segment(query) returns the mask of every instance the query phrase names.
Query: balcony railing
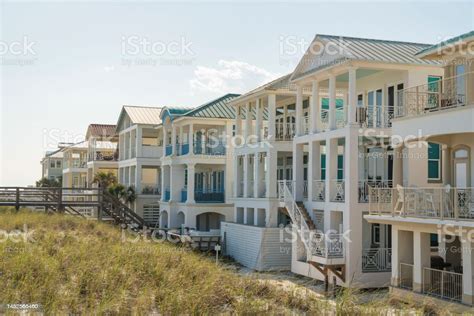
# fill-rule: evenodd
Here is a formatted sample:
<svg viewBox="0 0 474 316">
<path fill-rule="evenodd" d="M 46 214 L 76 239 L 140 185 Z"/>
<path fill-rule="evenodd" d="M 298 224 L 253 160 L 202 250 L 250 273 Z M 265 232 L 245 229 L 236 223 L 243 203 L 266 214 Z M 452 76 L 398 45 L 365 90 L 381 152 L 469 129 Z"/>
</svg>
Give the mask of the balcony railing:
<svg viewBox="0 0 474 316">
<path fill-rule="evenodd" d="M 306 135 L 310 133 L 310 117 L 308 116 L 304 116 L 303 119 L 303 134 Z"/>
<path fill-rule="evenodd" d="M 330 186 L 331 202 L 344 202 L 345 200 L 345 182 L 346 181 L 337 179 L 338 180 L 331 180 L 330 182 Z"/>
<path fill-rule="evenodd" d="M 347 122 L 345 113 L 345 109 L 341 108 L 337 109 L 336 108 L 335 114 L 336 116 L 335 121 L 336 125 L 336 129 L 344 128 L 345 127 Z M 322 131 L 326 131 L 330 130 L 329 110 L 325 109 L 324 108 L 321 112 L 321 116 L 319 124 L 320 128 Z"/>
<path fill-rule="evenodd" d="M 408 88 L 401 91 L 398 95 L 398 106 L 395 113 L 395 117 L 410 117 L 422 115 L 433 112 L 454 108 L 468 104 L 473 101 L 468 98 L 470 92 L 465 90 L 473 87 L 466 86 L 466 82 L 472 82 L 474 73 L 470 72 L 464 74 L 452 77 L 422 85 Z"/>
<path fill-rule="evenodd" d="M 153 183 L 141 183 L 142 192 L 141 193 L 145 195 L 161 195 L 161 187 L 159 184 Z"/>
<path fill-rule="evenodd" d="M 195 201 L 198 203 L 224 203 L 225 201 L 225 192 L 222 190 L 197 189 L 196 191 L 195 189 Z"/>
<path fill-rule="evenodd" d="M 189 145 L 188 143 L 185 143 L 181 144 L 177 144 L 178 151 L 178 155 L 185 155 L 189 154 Z"/>
<path fill-rule="evenodd" d="M 366 108 L 363 108 L 363 112 L 359 112 L 361 117 L 359 118 L 359 122 L 363 127 L 368 128 L 390 128 L 392 125 L 392 121 L 395 115 L 393 106 L 379 105 L 373 105 L 375 106 L 370 106 Z"/>
<path fill-rule="evenodd" d="M 414 268 L 413 264 L 401 263 L 400 262 L 399 269 L 399 282 L 398 286 L 404 289 L 413 290 L 413 268 Z"/>
<path fill-rule="evenodd" d="M 199 155 L 210 155 L 212 156 L 217 155 L 217 156 L 226 154 L 226 145 L 223 141 L 219 140 L 220 141 L 203 142 L 205 141 L 198 141 L 194 143 L 194 154 Z"/>
<path fill-rule="evenodd" d="M 187 188 L 183 188 L 181 191 L 181 199 L 180 201 L 184 203 L 185 202 L 187 201 Z"/>
<path fill-rule="evenodd" d="M 367 249 L 363 249 L 362 258 L 362 271 L 367 273 L 374 272 L 387 272 L 391 271 L 392 265 L 392 248 L 369 248 Z"/>
<path fill-rule="evenodd" d="M 113 152 L 96 152 L 94 156 L 94 154 L 90 154 L 89 157 L 89 161 L 117 161 L 118 159 L 118 155 L 117 155 Z"/>
<path fill-rule="evenodd" d="M 162 156 L 162 147 L 158 146 L 150 145 L 145 145 L 143 146 L 142 147 L 142 154 L 141 152 L 142 157 L 147 158 L 157 158 Z"/>
<path fill-rule="evenodd" d="M 407 217 L 460 220 L 474 220 L 474 188 L 459 188 L 447 186 L 445 187 L 421 188 L 396 186 L 398 188 L 370 188 L 369 205 L 369 210 L 370 214 L 387 215 Z"/>
<path fill-rule="evenodd" d="M 313 189 L 312 187 L 313 193 L 313 201 L 324 202 L 325 200 L 326 189 L 325 188 L 325 180 L 314 180 L 313 183 Z"/>
<path fill-rule="evenodd" d="M 304 180 L 303 183 L 303 198 L 306 199 L 308 198 L 308 181 Z"/>
<path fill-rule="evenodd" d="M 162 199 L 166 202 L 170 201 L 170 196 L 171 196 L 169 187 L 168 189 L 165 189 L 164 195 L 164 199 Z"/>
<path fill-rule="evenodd" d="M 86 168 L 87 166 L 87 161 L 82 159 L 74 159 L 70 160 L 65 160 L 64 167 L 65 168 Z"/>
<path fill-rule="evenodd" d="M 359 196 L 359 202 L 362 203 L 367 203 L 369 202 L 369 198 L 370 188 L 392 188 L 392 180 L 372 180 L 368 179 L 363 181 L 359 181 L 359 190 L 358 188 Z"/>
<path fill-rule="evenodd" d="M 285 123 L 277 122 L 275 125 L 275 131 L 276 135 L 275 136 L 275 140 L 280 141 L 290 141 L 294 138 L 296 130 L 296 124 L 294 123 Z"/>
<path fill-rule="evenodd" d="M 462 299 L 463 290 L 462 273 L 458 273 L 447 271 L 434 269 L 425 267 L 423 270 L 423 287 L 422 289 L 424 294 L 441 298 L 460 302 Z"/>
<path fill-rule="evenodd" d="M 344 258 L 344 240 L 342 234 L 334 234 L 328 235 L 317 233 L 312 235 L 310 240 L 311 244 L 311 249 L 312 255 L 325 258 Z"/>
</svg>

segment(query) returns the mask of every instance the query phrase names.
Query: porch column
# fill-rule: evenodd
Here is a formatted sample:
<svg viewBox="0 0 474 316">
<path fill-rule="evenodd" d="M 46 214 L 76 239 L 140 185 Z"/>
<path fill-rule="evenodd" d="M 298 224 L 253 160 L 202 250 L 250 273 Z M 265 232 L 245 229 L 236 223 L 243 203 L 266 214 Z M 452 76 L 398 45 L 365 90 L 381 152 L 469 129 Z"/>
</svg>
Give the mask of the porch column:
<svg viewBox="0 0 474 316">
<path fill-rule="evenodd" d="M 162 156 L 165 157 L 166 155 L 166 149 L 168 141 L 167 128 L 166 130 L 165 125 L 163 125 L 163 152 Z"/>
<path fill-rule="evenodd" d="M 327 202 L 331 201 L 332 194 L 334 194 L 332 184 L 333 180 L 337 178 L 337 167 L 338 145 L 338 138 L 333 138 L 331 139 L 326 139 L 326 176 L 325 180 L 326 194 L 325 201 Z"/>
<path fill-rule="evenodd" d="M 431 255 L 430 238 L 430 234 L 418 231 L 414 231 L 414 252 L 413 283 L 413 290 L 416 292 L 422 292 L 423 286 L 423 268 L 427 267 L 431 267 L 431 263 L 430 259 Z"/>
<path fill-rule="evenodd" d="M 250 171 L 249 162 L 249 154 L 244 154 L 243 157 L 244 157 L 243 174 L 243 182 L 244 180 L 243 191 L 244 189 L 243 196 L 245 197 L 249 197 L 248 195 L 249 189 L 248 191 L 249 181 L 249 172 L 252 172 Z"/>
<path fill-rule="evenodd" d="M 187 167 L 187 199 L 186 203 L 190 204 L 194 204 L 195 202 L 195 164 L 188 164 Z"/>
<path fill-rule="evenodd" d="M 249 101 L 246 105 L 246 112 L 245 125 L 244 138 L 245 138 L 244 142 L 248 145 L 249 141 L 248 139 L 251 134 L 251 123 L 252 125 L 251 118 L 251 114 L 252 116 L 251 109 L 251 105 Z"/>
<path fill-rule="evenodd" d="M 239 196 L 239 188 L 241 180 L 241 174 L 239 171 L 239 164 L 240 156 L 236 155 L 234 155 L 233 158 L 233 172 L 234 178 L 233 176 L 234 181 L 233 186 L 234 198 Z"/>
<path fill-rule="evenodd" d="M 392 265 L 391 286 L 400 286 L 400 263 L 413 264 L 413 257 L 414 253 L 413 242 L 413 237 L 412 232 L 400 230 L 396 225 L 392 225 Z"/>
<path fill-rule="evenodd" d="M 319 81 L 315 79 L 312 83 L 311 107 L 311 131 L 316 134 L 319 130 L 320 118 L 321 117 L 320 108 L 319 103 L 320 105 L 319 96 Z"/>
<path fill-rule="evenodd" d="M 184 142 L 183 126 L 181 126 L 183 125 L 179 126 L 179 142 L 178 146 L 181 148 L 178 149 L 181 155 L 182 155 L 182 145 Z"/>
<path fill-rule="evenodd" d="M 194 136 L 193 123 L 190 123 L 189 126 L 188 138 L 189 154 L 194 154 Z"/>
<path fill-rule="evenodd" d="M 172 126 L 171 140 L 172 150 L 172 155 L 176 155 L 177 151 L 176 150 L 176 127 Z"/>
<path fill-rule="evenodd" d="M 285 138 L 288 133 L 288 125 L 287 121 L 288 113 L 288 105 L 284 105 L 283 110 L 283 125 L 282 129 L 283 133 L 283 138 Z"/>
<path fill-rule="evenodd" d="M 356 123 L 357 96 L 356 93 L 357 89 L 356 88 L 356 73 L 357 69 L 354 67 L 350 67 L 349 70 L 348 74 L 349 78 L 348 87 L 348 102 L 346 108 L 347 108 L 348 122 L 349 125 L 355 125 Z"/>
<path fill-rule="evenodd" d="M 331 74 L 329 77 L 329 129 L 331 130 L 336 129 L 336 79 L 335 75 Z"/>
<path fill-rule="evenodd" d="M 169 186 L 169 172 L 170 174 L 169 166 L 165 165 L 163 167 L 162 165 L 161 180 L 161 201 L 164 202 L 165 200 L 165 192 L 166 190 Z"/>
<path fill-rule="evenodd" d="M 132 129 L 129 133 L 128 138 L 129 138 L 129 142 L 127 150 L 128 150 L 128 158 L 133 158 L 132 153 L 133 138 L 132 137 L 133 131 Z"/>
<path fill-rule="evenodd" d="M 277 184 L 278 186 L 277 179 L 277 151 L 273 148 L 271 148 L 267 151 L 265 160 L 266 166 L 266 177 L 265 181 L 266 187 L 266 198 L 277 198 Z"/>
<path fill-rule="evenodd" d="M 136 157 L 142 157 L 142 144 L 143 128 L 139 126 L 137 126 L 136 133 L 136 145 L 135 143 L 136 149 Z"/>
<path fill-rule="evenodd" d="M 262 140 L 263 114 L 263 105 L 259 98 L 257 98 L 256 101 L 256 123 L 255 127 L 256 141 L 259 142 Z"/>
<path fill-rule="evenodd" d="M 312 162 L 314 158 L 314 151 L 315 143 L 318 143 L 316 142 L 310 141 L 308 145 L 308 162 L 307 175 L 307 179 L 308 201 L 312 201 L 313 199 L 313 171 L 314 166 L 313 166 Z"/>
<path fill-rule="evenodd" d="M 472 235 L 464 233 L 461 239 L 462 257 L 463 272 L 462 277 L 463 292 L 462 299 L 462 303 L 469 305 L 474 305 L 474 243 L 470 240 L 472 240 Z"/>
<path fill-rule="evenodd" d="M 260 153 L 258 152 L 257 151 L 254 155 L 254 171 L 253 169 L 254 175 L 254 187 L 253 189 L 254 193 L 254 197 L 257 198 L 259 197 L 260 179 L 260 169 L 261 169 L 259 161 L 260 161 Z"/>
<path fill-rule="evenodd" d="M 296 96 L 296 109 L 295 113 L 296 125 L 296 135 L 299 136 L 303 134 L 303 125 L 302 127 L 303 119 L 303 91 L 302 86 L 298 85 L 297 87 Z"/>
<path fill-rule="evenodd" d="M 135 184 L 135 188 L 136 194 L 141 194 L 141 190 L 142 172 L 142 168 L 141 164 L 137 163 L 135 170 L 135 180 L 134 178 Z"/>
<path fill-rule="evenodd" d="M 348 132 L 345 139 L 344 149 L 343 164 L 344 187 L 345 203 L 351 203 L 348 205 L 356 205 L 359 201 L 359 136 L 359 132 L 357 127 L 352 127 L 345 130 L 349 131 Z M 336 160 L 336 170 L 337 168 L 337 158 Z"/>
<path fill-rule="evenodd" d="M 242 138 L 242 124 L 241 107 L 240 105 L 236 105 L 235 110 L 235 135 L 236 139 L 240 139 L 241 136 Z M 241 144 L 236 141 L 235 140 L 235 145 L 239 145 Z"/>
<path fill-rule="evenodd" d="M 303 201 L 304 181 L 303 157 L 304 155 L 303 148 L 303 144 L 293 144 L 293 182 L 294 186 L 293 190 L 293 194 L 296 201 Z"/>
<path fill-rule="evenodd" d="M 275 140 L 276 132 L 275 124 L 276 116 L 276 96 L 275 94 L 272 94 L 268 95 L 268 140 L 273 141 Z"/>
</svg>

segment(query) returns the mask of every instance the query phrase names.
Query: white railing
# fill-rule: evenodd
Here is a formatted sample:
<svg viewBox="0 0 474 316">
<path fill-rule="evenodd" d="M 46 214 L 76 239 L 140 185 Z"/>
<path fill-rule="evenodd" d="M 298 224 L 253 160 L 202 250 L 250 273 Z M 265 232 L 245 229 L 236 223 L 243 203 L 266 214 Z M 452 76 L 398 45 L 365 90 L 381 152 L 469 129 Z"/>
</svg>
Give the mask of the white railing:
<svg viewBox="0 0 474 316">
<path fill-rule="evenodd" d="M 279 198 L 284 203 L 289 215 L 299 234 L 308 254 L 310 255 L 328 258 L 340 258 L 344 257 L 344 242 L 342 234 L 335 234 L 327 235 L 320 233 L 315 230 L 310 230 L 301 210 L 300 210 L 293 197 L 293 193 L 287 185 L 287 183 L 293 183 L 284 180 L 278 182 L 279 188 Z"/>
<path fill-rule="evenodd" d="M 458 273 L 441 270 L 434 269 L 425 267 L 423 270 L 423 293 L 429 295 L 451 300 L 456 301 L 461 301 L 462 299 L 463 289 L 462 274 Z"/>
<path fill-rule="evenodd" d="M 244 195 L 244 181 L 240 181 L 238 184 L 237 193 L 237 197 L 243 197 Z"/>
<path fill-rule="evenodd" d="M 310 120 L 309 116 L 304 116 L 303 119 L 303 134 L 306 135 L 310 133 Z"/>
<path fill-rule="evenodd" d="M 392 121 L 395 116 L 394 107 L 392 106 L 380 105 L 382 106 L 373 105 L 375 106 L 370 106 L 365 109 L 366 116 L 361 118 L 363 119 L 360 122 L 363 127 L 370 128 L 390 128 L 392 125 Z"/>
<path fill-rule="evenodd" d="M 345 200 L 345 181 L 343 180 L 330 180 L 330 192 L 331 202 L 344 202 Z"/>
<path fill-rule="evenodd" d="M 392 180 L 372 180 L 366 179 L 368 180 L 359 181 L 358 188 L 359 202 L 362 203 L 367 203 L 369 202 L 369 198 L 370 188 L 392 188 Z"/>
<path fill-rule="evenodd" d="M 391 261 L 392 253 L 392 248 L 369 248 L 367 249 L 363 249 L 362 258 L 362 272 L 386 272 L 391 271 L 392 265 L 392 259 Z"/>
<path fill-rule="evenodd" d="M 147 158 L 158 158 L 162 156 L 163 152 L 163 148 L 158 146 L 142 146 L 142 157 Z"/>
<path fill-rule="evenodd" d="M 294 123 L 284 123 L 279 122 L 275 123 L 275 131 L 276 135 L 275 136 L 275 140 L 284 141 L 289 141 L 293 139 L 295 135 L 296 131 L 296 124 Z"/>
<path fill-rule="evenodd" d="M 468 220 L 474 220 L 474 188 L 441 187 L 427 188 L 405 187 L 397 186 L 397 188 L 369 188 L 369 210 L 370 214 L 383 214 L 395 216 L 443 219 Z"/>
<path fill-rule="evenodd" d="M 254 182 L 253 180 L 249 180 L 247 184 L 247 197 L 254 197 Z"/>
<path fill-rule="evenodd" d="M 69 160 L 65 160 L 64 164 L 64 168 L 86 168 L 87 166 L 87 161 L 84 159 L 73 159 Z"/>
<path fill-rule="evenodd" d="M 304 181 L 303 182 L 303 198 L 307 199 L 308 197 L 308 181 L 306 180 Z"/>
<path fill-rule="evenodd" d="M 335 124 L 336 124 L 335 128 L 338 129 L 346 127 L 347 121 L 345 113 L 345 111 L 342 107 L 342 109 L 336 109 L 335 112 Z M 326 131 L 330 130 L 330 125 L 329 110 L 323 109 L 321 112 L 320 124 L 318 125 L 320 126 L 322 131 Z"/>
<path fill-rule="evenodd" d="M 422 115 L 426 113 L 453 108 L 469 104 L 472 100 L 468 99 L 470 87 L 465 83 L 471 81 L 474 73 L 470 72 L 464 74 L 425 84 L 405 89 L 399 92 L 398 97 L 398 106 L 395 115 L 397 117 L 409 117 Z"/>
<path fill-rule="evenodd" d="M 326 189 L 325 188 L 325 180 L 313 180 L 313 189 L 312 187 L 313 193 L 313 198 L 312 196 L 313 201 L 317 201 L 324 202 L 325 200 Z"/>
<path fill-rule="evenodd" d="M 413 264 L 401 263 L 400 262 L 399 269 L 399 282 L 398 286 L 404 289 L 413 290 L 413 268 L 414 268 Z"/>
</svg>

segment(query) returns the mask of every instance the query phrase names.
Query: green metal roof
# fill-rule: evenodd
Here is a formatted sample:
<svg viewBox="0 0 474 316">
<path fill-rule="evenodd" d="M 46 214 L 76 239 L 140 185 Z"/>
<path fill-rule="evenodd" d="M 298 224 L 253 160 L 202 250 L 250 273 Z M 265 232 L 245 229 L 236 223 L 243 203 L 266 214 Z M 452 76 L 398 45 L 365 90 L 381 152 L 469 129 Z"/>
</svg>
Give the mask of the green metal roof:
<svg viewBox="0 0 474 316">
<path fill-rule="evenodd" d="M 474 31 L 469 31 L 471 32 L 468 32 L 441 42 L 435 45 L 432 45 L 421 50 L 417 53 L 416 52 L 416 56 L 421 57 L 426 55 L 431 52 L 435 50 L 440 49 L 450 44 L 454 43 L 458 41 L 462 41 L 467 38 L 472 37 L 474 37 Z"/>
<path fill-rule="evenodd" d="M 311 73 L 340 64 L 346 61 L 355 60 L 405 64 L 428 65 L 439 65 L 437 61 L 424 60 L 416 56 L 416 53 L 431 46 L 431 44 L 427 44 L 407 42 L 349 37 L 317 34 L 292 76 L 291 80 L 299 78 Z M 326 52 L 316 54 L 312 48 L 316 42 L 323 44 L 325 49 L 334 51 L 336 53 L 330 54 Z"/>
<path fill-rule="evenodd" d="M 239 96 L 239 94 L 235 94 L 229 93 L 219 98 L 202 105 L 190 111 L 186 112 L 183 116 L 190 117 L 213 118 L 231 119 L 235 118 L 235 113 L 233 108 L 228 104 L 231 100 Z"/>
<path fill-rule="evenodd" d="M 161 120 L 163 121 L 169 116 L 171 120 L 172 120 L 183 115 L 191 110 L 191 108 L 185 107 L 164 107 L 162 111 L 160 117 L 161 115 Z"/>
</svg>

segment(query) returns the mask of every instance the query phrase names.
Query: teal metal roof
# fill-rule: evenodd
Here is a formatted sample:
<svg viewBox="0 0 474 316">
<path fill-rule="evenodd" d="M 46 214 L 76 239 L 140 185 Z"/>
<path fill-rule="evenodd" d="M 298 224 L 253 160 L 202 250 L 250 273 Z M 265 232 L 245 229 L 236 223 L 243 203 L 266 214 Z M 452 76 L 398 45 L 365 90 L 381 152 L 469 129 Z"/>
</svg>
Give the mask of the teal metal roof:
<svg viewBox="0 0 474 316">
<path fill-rule="evenodd" d="M 161 115 L 161 120 L 164 121 L 168 116 L 172 120 L 185 114 L 191 110 L 193 108 L 183 107 L 164 107 L 162 111 L 160 117 Z"/>
<path fill-rule="evenodd" d="M 439 65 L 437 61 L 424 60 L 416 56 L 416 53 L 431 46 L 431 44 L 372 39 L 327 35 L 316 35 L 313 41 L 297 67 L 292 77 L 292 80 L 299 78 L 313 72 L 334 66 L 350 60 L 370 61 L 388 63 L 410 64 L 423 65 Z M 323 44 L 325 49 L 324 53 L 316 54 L 312 48 L 316 42 Z M 330 54 L 329 50 L 335 53 Z"/>
<path fill-rule="evenodd" d="M 417 53 L 416 54 L 417 57 L 422 57 L 428 54 L 429 53 L 442 48 L 448 45 L 459 41 L 463 41 L 465 39 L 470 37 L 474 37 L 474 31 L 469 31 L 471 32 L 468 32 L 441 42 L 435 45 L 432 45 L 421 50 Z"/>
<path fill-rule="evenodd" d="M 233 108 L 229 104 L 230 101 L 239 96 L 239 94 L 235 94 L 229 93 L 219 98 L 202 105 L 184 114 L 183 116 L 190 117 L 213 118 L 231 119 L 235 118 L 235 113 Z"/>
</svg>

